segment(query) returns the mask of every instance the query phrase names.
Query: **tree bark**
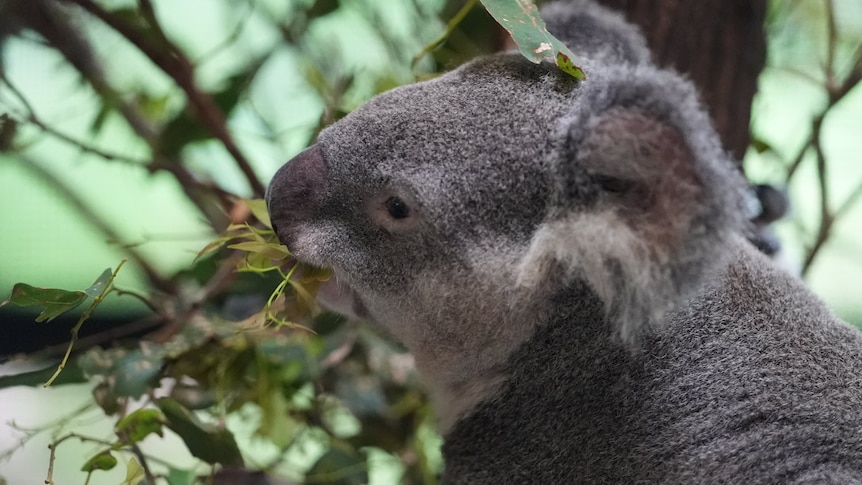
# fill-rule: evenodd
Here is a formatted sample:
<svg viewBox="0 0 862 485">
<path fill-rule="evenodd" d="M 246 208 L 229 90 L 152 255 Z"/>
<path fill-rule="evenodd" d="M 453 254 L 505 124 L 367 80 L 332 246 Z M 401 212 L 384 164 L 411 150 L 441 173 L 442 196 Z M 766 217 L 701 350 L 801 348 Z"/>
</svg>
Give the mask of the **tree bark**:
<svg viewBox="0 0 862 485">
<path fill-rule="evenodd" d="M 662 67 L 670 67 L 688 76 L 700 91 L 704 104 L 708 107 L 716 128 L 726 148 L 740 161 L 750 142 L 749 125 L 752 100 L 757 88 L 758 76 L 765 63 L 765 48 L 764 26 L 767 0 L 601 0 L 601 3 L 623 13 L 629 21 L 639 26 L 646 38 L 655 62 Z"/>
</svg>

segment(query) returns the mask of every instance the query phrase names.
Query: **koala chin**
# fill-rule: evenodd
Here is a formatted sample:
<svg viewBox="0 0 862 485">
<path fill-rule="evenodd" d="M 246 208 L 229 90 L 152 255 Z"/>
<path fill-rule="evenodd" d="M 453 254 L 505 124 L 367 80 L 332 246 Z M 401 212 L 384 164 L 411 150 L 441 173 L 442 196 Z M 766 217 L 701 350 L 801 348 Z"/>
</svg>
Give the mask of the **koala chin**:
<svg viewBox="0 0 862 485">
<path fill-rule="evenodd" d="M 584 58 L 588 79 L 580 83 L 549 64 L 533 64 L 512 52 L 480 58 L 438 78 L 383 93 L 322 132 L 317 143 L 280 168 L 269 186 L 267 202 L 277 235 L 301 262 L 332 269 L 335 278 L 320 291 L 320 301 L 336 312 L 383 327 L 411 351 L 434 402 L 444 440 L 444 483 L 862 483 L 862 334 L 837 318 L 800 282 L 753 248 L 747 215 L 748 186 L 723 149 L 690 83 L 652 64 L 640 33 L 617 15 L 591 3 L 575 0 L 548 4 L 543 11 L 550 30 Z"/>
</svg>

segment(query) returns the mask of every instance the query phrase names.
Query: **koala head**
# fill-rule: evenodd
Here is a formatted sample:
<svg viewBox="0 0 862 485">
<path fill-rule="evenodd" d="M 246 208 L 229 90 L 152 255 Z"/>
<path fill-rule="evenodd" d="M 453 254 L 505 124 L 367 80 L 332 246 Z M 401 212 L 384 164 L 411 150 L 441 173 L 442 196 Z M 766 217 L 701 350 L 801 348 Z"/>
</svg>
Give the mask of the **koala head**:
<svg viewBox="0 0 862 485">
<path fill-rule="evenodd" d="M 512 53 L 481 58 L 435 79 L 385 92 L 322 132 L 317 143 L 278 170 L 268 190 L 267 201 L 276 232 L 299 261 L 332 269 L 334 277 L 318 294 L 323 304 L 342 314 L 382 326 L 413 351 L 420 371 L 439 400 L 458 395 L 464 410 L 492 389 L 502 361 L 541 324 L 561 312 L 549 302 L 574 286 L 586 288 L 604 304 L 604 312 L 594 317 L 614 327 L 622 342 L 632 342 L 643 329 L 660 323 L 662 315 L 696 289 L 727 252 L 744 226 L 744 182 L 727 158 L 690 85 L 675 75 L 650 66 L 641 56 L 603 47 L 588 58 L 587 80 L 579 83 L 550 64 L 534 64 Z"/>
</svg>

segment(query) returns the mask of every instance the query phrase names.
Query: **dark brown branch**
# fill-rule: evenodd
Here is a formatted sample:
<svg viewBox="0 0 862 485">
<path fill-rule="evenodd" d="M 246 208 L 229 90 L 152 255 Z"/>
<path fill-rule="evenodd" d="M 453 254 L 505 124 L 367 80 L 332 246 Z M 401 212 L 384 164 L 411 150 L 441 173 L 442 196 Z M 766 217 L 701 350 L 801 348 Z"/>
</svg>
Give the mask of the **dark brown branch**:
<svg viewBox="0 0 862 485">
<path fill-rule="evenodd" d="M 65 13 L 60 10 L 55 3 L 45 0 L 33 0 L 26 2 L 19 2 L 11 4 L 14 8 L 9 12 L 18 16 L 22 23 L 40 34 L 55 48 L 59 51 L 105 101 L 114 105 L 135 133 L 148 143 L 156 159 L 150 166 L 152 170 L 166 170 L 176 178 L 187 196 L 198 208 L 214 228 L 221 228 L 225 222 L 223 215 L 212 210 L 213 201 L 206 195 L 213 190 L 201 183 L 178 160 L 168 160 L 158 155 L 158 139 L 156 131 L 137 106 L 124 100 L 107 81 L 101 66 L 92 54 L 93 51 L 86 39 L 71 26 Z M 222 205 L 222 210 L 226 211 L 231 204 Z"/>
<path fill-rule="evenodd" d="M 171 42 L 162 32 L 149 2 L 145 0 L 140 1 L 142 13 L 156 33 L 159 38 L 160 45 L 155 44 L 139 29 L 123 19 L 112 14 L 90 0 L 64 0 L 79 6 L 109 26 L 123 36 L 144 54 L 158 67 L 175 81 L 178 86 L 184 91 L 193 110 L 199 119 L 223 145 L 234 159 L 246 178 L 255 197 L 263 197 L 266 188 L 257 177 L 251 165 L 239 149 L 229 132 L 225 116 L 214 102 L 213 98 L 199 89 L 194 79 L 195 68 L 176 45 Z"/>
<path fill-rule="evenodd" d="M 817 174 L 820 196 L 820 222 L 815 240 L 809 249 L 802 266 L 802 275 L 805 276 L 810 268 L 816 256 L 831 235 L 831 230 L 834 220 L 830 207 L 829 196 L 829 186 L 827 178 L 827 167 L 825 155 L 822 148 L 822 139 L 821 141 L 823 117 L 819 116 L 814 119 L 812 130 L 812 141 L 811 145 L 814 149 L 817 161 Z"/>
<path fill-rule="evenodd" d="M 834 66 L 834 57 L 837 46 L 837 33 L 835 24 L 834 11 L 832 1 L 827 1 L 828 53 L 826 67 L 826 88 L 829 100 L 823 112 L 812 121 L 812 132 L 808 146 L 814 149 L 817 160 L 817 170 L 820 193 L 820 222 L 815 239 L 807 253 L 802 268 L 802 275 L 806 274 L 822 248 L 832 235 L 832 228 L 840 216 L 844 214 L 862 194 L 862 187 L 857 187 L 845 201 L 833 212 L 830 205 L 826 161 L 822 146 L 822 130 L 823 122 L 828 113 L 850 93 L 862 80 L 862 46 L 859 47 L 854 58 L 854 63 L 850 73 L 840 85 L 836 85 Z M 800 157 L 807 148 L 803 147 Z M 790 170 L 788 178 L 793 174 Z"/>
<path fill-rule="evenodd" d="M 659 65 L 673 68 L 689 76 L 701 94 L 725 147 L 741 160 L 750 143 L 749 124 L 752 100 L 757 88 L 757 79 L 765 63 L 766 46 L 763 28 L 767 7 L 767 0 L 600 0 L 601 3 L 623 12 L 629 21 L 638 25 L 645 35 L 654 59 Z"/>
<path fill-rule="evenodd" d="M 48 134 L 58 139 L 79 149 L 83 152 L 95 155 L 110 161 L 119 161 L 143 167 L 147 165 L 144 160 L 138 160 L 116 153 L 110 153 L 75 139 L 70 136 L 65 134 L 45 123 L 37 117 L 31 105 L 19 90 L 5 76 L 1 71 L 0 73 L 0 79 L 15 96 L 24 107 L 27 113 L 21 117 L 23 121 L 33 125 Z"/>
</svg>

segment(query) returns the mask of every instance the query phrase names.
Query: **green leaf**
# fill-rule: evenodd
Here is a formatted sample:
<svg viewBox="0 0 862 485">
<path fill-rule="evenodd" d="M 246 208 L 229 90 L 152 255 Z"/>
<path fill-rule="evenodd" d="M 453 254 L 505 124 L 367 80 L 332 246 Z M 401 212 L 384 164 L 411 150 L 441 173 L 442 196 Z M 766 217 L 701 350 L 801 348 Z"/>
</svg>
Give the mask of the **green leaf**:
<svg viewBox="0 0 862 485">
<path fill-rule="evenodd" d="M 265 200 L 261 199 L 244 199 L 244 201 L 248 206 L 254 216 L 269 229 L 272 229 L 272 225 Z"/>
<path fill-rule="evenodd" d="M 76 308 L 89 297 L 98 298 L 104 291 L 106 286 L 110 284 L 113 275 L 112 270 L 108 267 L 90 287 L 83 291 L 71 291 L 59 289 L 34 287 L 25 283 L 19 283 L 14 286 L 9 299 L 0 303 L 0 307 L 10 303 L 21 307 L 36 306 L 44 307 L 43 311 L 36 317 L 36 322 L 49 322 L 60 315 Z"/>
<path fill-rule="evenodd" d="M 56 371 L 56 365 L 39 370 L 18 374 L 4 376 L 0 376 L 0 389 L 16 386 L 40 386 Z M 79 366 L 74 363 L 70 363 L 54 383 L 57 384 L 74 384 L 88 382 Z"/>
<path fill-rule="evenodd" d="M 80 291 L 71 291 L 49 288 L 39 288 L 23 283 L 19 283 L 14 286 L 9 299 L 0 306 L 10 303 L 21 307 L 36 306 L 45 307 L 36 319 L 36 322 L 49 322 L 58 316 L 77 307 L 87 299 L 87 293 Z"/>
<path fill-rule="evenodd" d="M 356 485 L 368 483 L 367 462 L 365 457 L 348 445 L 334 440 L 332 446 L 312 467 L 306 474 L 306 481 L 316 483 L 327 483 Z"/>
<path fill-rule="evenodd" d="M 163 433 L 162 427 L 167 418 L 157 409 L 145 408 L 137 410 L 121 419 L 116 426 L 116 431 L 125 435 L 128 440 L 128 444 L 133 444 L 142 441 L 151 434 L 156 434 L 161 437 Z"/>
<path fill-rule="evenodd" d="M 243 462 L 239 449 L 231 432 L 226 429 L 203 423 L 191 412 L 174 400 L 169 398 L 162 398 L 155 401 L 156 406 L 163 412 L 167 419 L 167 426 L 183 440 L 192 455 L 210 464 L 220 463 L 225 466 L 242 466 Z"/>
<path fill-rule="evenodd" d="M 112 280 L 113 272 L 111 268 L 107 268 L 94 282 L 93 284 L 84 291 L 87 295 L 93 298 L 99 297 L 104 291 L 106 287 L 110 282 Z"/>
<path fill-rule="evenodd" d="M 127 466 L 126 477 L 120 485 L 136 485 L 142 481 L 145 477 L 144 469 L 140 466 L 134 457 L 131 458 Z"/>
<path fill-rule="evenodd" d="M 106 450 L 92 457 L 82 466 L 81 470 L 85 472 L 91 472 L 97 470 L 111 470 L 117 465 L 118 461 L 110 452 Z"/>
<path fill-rule="evenodd" d="M 115 391 L 118 396 L 127 396 L 137 399 L 146 393 L 158 384 L 159 377 L 163 362 L 161 352 L 145 355 L 140 349 L 131 352 L 117 361 L 114 369 L 115 385 Z"/>
<path fill-rule="evenodd" d="M 193 485 L 196 481 L 196 475 L 193 471 L 189 470 L 182 470 L 171 467 L 168 473 L 167 480 L 169 485 Z"/>
<path fill-rule="evenodd" d="M 540 17 L 538 8 L 532 0 L 480 0 L 486 9 L 495 19 L 502 26 L 509 32 L 519 48 L 522 55 L 533 62 L 538 63 L 544 59 L 553 60 L 560 69 L 578 79 L 585 80 L 585 75 L 582 69 L 575 64 L 576 57 L 566 46 L 547 31 L 544 21 Z"/>
<path fill-rule="evenodd" d="M 270 259 L 278 261 L 287 258 L 290 254 L 285 246 L 275 243 L 264 243 L 253 241 L 249 241 L 228 245 L 228 248 L 235 249 L 250 253 L 258 253 Z"/>
</svg>

